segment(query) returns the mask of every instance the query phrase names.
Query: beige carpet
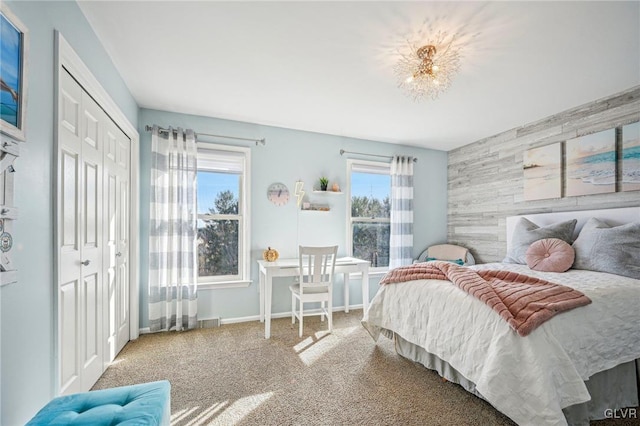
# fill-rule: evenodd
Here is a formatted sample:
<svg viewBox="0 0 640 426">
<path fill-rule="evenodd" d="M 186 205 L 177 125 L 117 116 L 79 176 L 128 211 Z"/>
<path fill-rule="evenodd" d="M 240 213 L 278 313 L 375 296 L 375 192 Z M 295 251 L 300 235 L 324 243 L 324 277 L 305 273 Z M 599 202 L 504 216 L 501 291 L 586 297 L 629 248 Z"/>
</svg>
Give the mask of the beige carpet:
<svg viewBox="0 0 640 426">
<path fill-rule="evenodd" d="M 334 332 L 329 335 L 318 317 L 305 318 L 305 336 L 298 338 L 298 327 L 292 325 L 290 319 L 272 320 L 272 339 L 264 340 L 264 325 L 258 322 L 224 325 L 219 328 L 202 329 L 180 333 L 164 333 L 145 335 L 127 345 L 93 388 L 100 389 L 164 379 L 170 380 L 172 387 L 172 425 L 380 425 L 514 425 L 511 421 L 482 400 L 471 395 L 457 385 L 443 381 L 437 374 L 397 355 L 390 340 L 383 338 L 376 344 L 360 324 L 362 310 L 334 314 Z M 624 425 L 632 423 L 607 421 L 598 424 Z"/>
</svg>

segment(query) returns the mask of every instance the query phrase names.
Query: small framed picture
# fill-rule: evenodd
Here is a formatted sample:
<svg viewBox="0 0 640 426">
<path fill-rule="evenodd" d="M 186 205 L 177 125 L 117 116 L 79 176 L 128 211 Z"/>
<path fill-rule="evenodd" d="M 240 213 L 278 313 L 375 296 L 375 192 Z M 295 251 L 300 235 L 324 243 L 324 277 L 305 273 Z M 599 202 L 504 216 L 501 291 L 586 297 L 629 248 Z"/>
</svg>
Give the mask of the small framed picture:
<svg viewBox="0 0 640 426">
<path fill-rule="evenodd" d="M 27 86 L 26 78 L 27 74 L 26 70 L 27 63 L 26 59 L 28 51 L 28 30 L 20 20 L 13 14 L 5 3 L 0 3 L 0 30 L 1 34 L 0 41 L 0 55 L 2 59 L 0 63 L 0 113 L 1 117 L 0 128 L 2 133 L 15 139 L 25 141 L 26 92 Z"/>
</svg>

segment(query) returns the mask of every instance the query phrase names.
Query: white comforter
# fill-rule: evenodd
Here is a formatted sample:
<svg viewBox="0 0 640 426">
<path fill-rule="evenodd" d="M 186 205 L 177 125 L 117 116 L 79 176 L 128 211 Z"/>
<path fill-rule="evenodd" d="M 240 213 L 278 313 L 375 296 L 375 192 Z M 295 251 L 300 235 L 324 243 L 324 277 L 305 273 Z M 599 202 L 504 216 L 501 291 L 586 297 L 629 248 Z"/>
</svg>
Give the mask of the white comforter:
<svg viewBox="0 0 640 426">
<path fill-rule="evenodd" d="M 496 408 L 521 425 L 565 425 L 566 421 L 561 408 L 590 400 L 584 381 L 594 374 L 640 357 L 640 280 L 610 274 L 587 271 L 573 270 L 563 273 L 542 273 L 530 270 L 526 265 L 498 264 L 475 265 L 473 269 L 507 269 L 572 287 L 586 294 L 593 302 L 589 305 L 558 314 L 525 337 L 521 337 L 495 312 L 483 303 L 446 281 L 424 280 L 381 286 L 363 319 L 363 324 L 377 341 L 381 329 L 388 329 L 446 361 L 469 380 L 475 383 L 478 391 Z"/>
</svg>

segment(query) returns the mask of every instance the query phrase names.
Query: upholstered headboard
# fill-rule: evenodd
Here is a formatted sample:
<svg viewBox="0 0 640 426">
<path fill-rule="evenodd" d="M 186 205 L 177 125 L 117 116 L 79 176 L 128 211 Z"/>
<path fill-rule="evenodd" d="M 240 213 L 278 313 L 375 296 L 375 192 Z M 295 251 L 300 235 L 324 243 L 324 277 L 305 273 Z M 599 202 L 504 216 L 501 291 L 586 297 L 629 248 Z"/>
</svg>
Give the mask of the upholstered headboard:
<svg viewBox="0 0 640 426">
<path fill-rule="evenodd" d="M 516 224 L 519 218 L 523 217 L 540 226 L 544 226 L 555 223 L 573 219 L 577 219 L 577 223 L 574 233 L 574 240 L 583 226 L 589 218 L 594 217 L 604 221 L 613 226 L 634 222 L 640 222 L 640 206 L 638 207 L 631 207 L 610 209 L 571 211 L 550 213 L 532 214 L 528 214 L 516 216 L 510 216 L 506 218 L 507 251 L 509 251 L 511 242 L 511 237 Z"/>
</svg>

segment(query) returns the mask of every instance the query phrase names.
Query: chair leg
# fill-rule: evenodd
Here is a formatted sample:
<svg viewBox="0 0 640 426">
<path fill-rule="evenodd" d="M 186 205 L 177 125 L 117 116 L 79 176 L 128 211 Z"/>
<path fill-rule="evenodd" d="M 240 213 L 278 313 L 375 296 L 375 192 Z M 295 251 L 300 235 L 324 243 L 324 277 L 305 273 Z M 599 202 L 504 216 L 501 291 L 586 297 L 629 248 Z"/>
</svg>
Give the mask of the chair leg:
<svg viewBox="0 0 640 426">
<path fill-rule="evenodd" d="M 321 310 L 320 312 L 321 322 L 324 322 L 325 318 L 325 317 L 324 313 L 326 309 L 325 307 L 325 303 L 323 300 L 321 303 Z"/>
<path fill-rule="evenodd" d="M 300 300 L 300 305 L 299 328 L 299 337 L 302 337 L 303 333 L 303 305 L 304 305 L 302 300 Z"/>
<path fill-rule="evenodd" d="M 296 299 L 294 294 L 293 291 L 291 296 L 292 300 L 291 311 L 291 316 L 292 324 L 295 324 L 295 301 Z"/>
<path fill-rule="evenodd" d="M 328 328 L 329 332 L 332 332 L 332 316 L 333 312 L 332 307 L 332 295 L 330 291 L 329 295 L 328 306 L 327 318 L 328 316 Z"/>
</svg>

